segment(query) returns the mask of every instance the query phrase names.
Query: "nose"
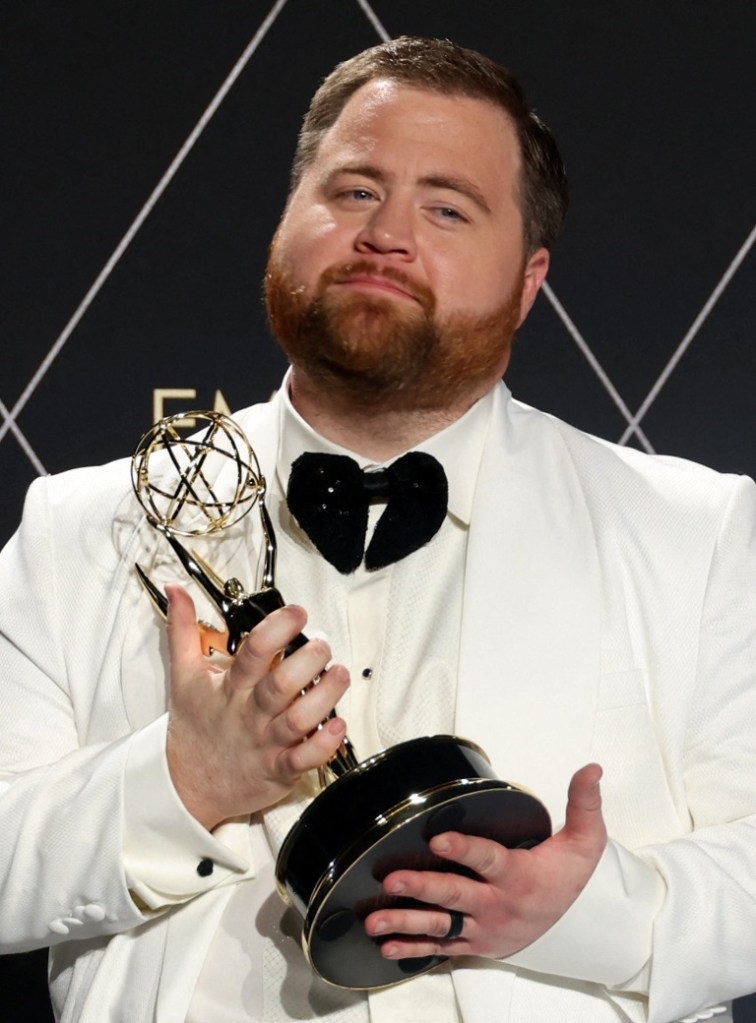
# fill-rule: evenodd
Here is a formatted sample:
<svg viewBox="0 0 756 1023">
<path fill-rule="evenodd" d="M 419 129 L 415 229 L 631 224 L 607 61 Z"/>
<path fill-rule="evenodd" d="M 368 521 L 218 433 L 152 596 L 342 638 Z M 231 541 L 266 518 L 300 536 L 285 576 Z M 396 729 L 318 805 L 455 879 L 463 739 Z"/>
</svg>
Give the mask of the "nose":
<svg viewBox="0 0 756 1023">
<path fill-rule="evenodd" d="M 414 260 L 416 253 L 416 242 L 411 210 L 404 204 L 388 196 L 372 210 L 360 229 L 355 240 L 355 247 L 361 254 L 396 254 L 404 261 Z"/>
</svg>

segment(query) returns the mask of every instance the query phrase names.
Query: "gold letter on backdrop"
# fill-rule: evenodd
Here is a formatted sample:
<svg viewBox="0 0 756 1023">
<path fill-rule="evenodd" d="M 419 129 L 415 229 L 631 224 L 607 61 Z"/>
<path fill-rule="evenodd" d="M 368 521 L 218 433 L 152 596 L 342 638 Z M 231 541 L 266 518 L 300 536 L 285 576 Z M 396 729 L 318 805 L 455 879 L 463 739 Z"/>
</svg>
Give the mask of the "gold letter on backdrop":
<svg viewBox="0 0 756 1023">
<path fill-rule="evenodd" d="M 166 401 L 182 399 L 194 401 L 198 395 L 196 389 L 182 388 L 154 388 L 153 393 L 153 422 L 157 422 L 165 416 L 171 414 L 170 410 L 166 411 L 165 406 Z M 231 410 L 221 390 L 216 388 L 213 403 L 213 411 L 231 416 Z M 175 425 L 181 428 L 193 428 L 195 424 L 194 420 L 190 417 L 179 421 Z"/>
</svg>

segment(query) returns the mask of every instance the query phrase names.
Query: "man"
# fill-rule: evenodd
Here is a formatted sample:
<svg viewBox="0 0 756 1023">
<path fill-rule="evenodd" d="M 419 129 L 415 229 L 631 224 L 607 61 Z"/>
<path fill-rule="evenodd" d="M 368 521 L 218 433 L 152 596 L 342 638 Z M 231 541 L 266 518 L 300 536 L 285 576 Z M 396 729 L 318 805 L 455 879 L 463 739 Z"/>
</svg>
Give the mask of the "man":
<svg viewBox="0 0 756 1023">
<path fill-rule="evenodd" d="M 279 538 L 279 588 L 293 602 L 255 627 L 232 662 L 205 658 L 195 620 L 209 616 L 198 591 L 191 600 L 172 552 L 139 515 L 124 462 L 34 484 L 21 530 L 2 559 L 3 798 L 1 940 L 8 951 L 52 943 L 51 990 L 60 1020 L 429 1021 L 674 1020 L 756 987 L 749 947 L 756 924 L 753 854 L 756 849 L 754 489 L 750 482 L 612 447 L 512 401 L 501 383 L 512 341 L 545 277 L 566 204 L 565 178 L 553 143 L 508 72 L 479 55 L 439 41 L 404 39 L 373 48 L 336 69 L 316 95 L 300 136 L 291 194 L 271 250 L 266 289 L 271 323 L 293 366 L 276 400 L 238 415 L 268 478 L 270 508 Z M 330 989 L 311 973 L 298 946 L 297 923 L 272 890 L 274 854 L 312 792 L 312 775 L 344 741 L 345 722 L 361 756 L 417 735 L 456 732 L 482 744 L 501 777 L 522 782 L 542 797 L 558 828 L 533 850 L 509 850 L 487 840 L 449 832 L 431 840 L 434 853 L 479 875 L 396 870 L 384 880 L 386 892 L 415 898 L 417 908 L 374 911 L 364 922 L 388 959 L 448 955 L 446 967 L 397 987 L 368 994 Z M 412 449 L 438 459 L 448 480 L 448 510 L 434 535 L 399 560 L 378 551 L 382 498 L 371 508 L 366 559 L 346 557 L 331 536 L 309 536 L 310 512 L 286 481 L 304 453 L 350 455 L 373 472 Z M 252 515 L 201 550 L 219 574 L 249 580 L 264 540 Z M 170 594 L 168 642 L 135 577 L 135 560 Z M 280 658 L 308 619 L 319 638 Z"/>
</svg>

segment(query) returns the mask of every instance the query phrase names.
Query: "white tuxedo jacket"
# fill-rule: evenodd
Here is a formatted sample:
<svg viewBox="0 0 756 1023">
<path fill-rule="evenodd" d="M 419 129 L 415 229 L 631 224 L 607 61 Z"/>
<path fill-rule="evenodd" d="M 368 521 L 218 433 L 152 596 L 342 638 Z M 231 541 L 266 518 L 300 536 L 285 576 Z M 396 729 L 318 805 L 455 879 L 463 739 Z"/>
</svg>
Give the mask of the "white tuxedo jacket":
<svg viewBox="0 0 756 1023">
<path fill-rule="evenodd" d="M 756 987 L 756 487 L 748 479 L 724 476 L 679 460 L 650 457 L 601 442 L 511 400 L 502 385 L 481 466 L 468 543 L 456 730 L 488 750 L 498 775 L 538 792 L 560 825 L 568 780 L 576 768 L 593 759 L 604 765 L 604 811 L 612 841 L 593 880 L 562 921 L 530 948 L 502 964 L 469 958 L 458 962 L 453 978 L 465 1023 L 632 1019 L 661 1023 Z M 183 1023 L 193 986 L 235 880 L 249 879 L 247 825 L 227 825 L 222 845 L 197 826 L 196 855 L 182 860 L 166 848 L 166 867 L 176 906 L 157 914 L 142 913 L 129 891 L 123 868 L 123 780 L 126 770 L 161 769 L 139 760 L 164 727 L 166 679 L 165 637 L 134 575 L 139 560 L 157 580 L 177 578 L 177 565 L 146 525 L 131 492 L 127 462 L 36 481 L 30 491 L 22 528 L 0 557 L 0 948 L 8 952 L 52 944 L 51 984 L 58 1015 L 64 1021 Z M 248 580 L 260 543 L 255 512 L 214 547 L 209 561 Z M 273 475 L 277 449 L 277 413 L 266 404 L 239 414 L 266 474 Z M 651 973 L 639 982 L 637 951 L 652 939 Z M 213 856 L 217 869 L 209 879 L 196 875 L 197 857 Z"/>
</svg>

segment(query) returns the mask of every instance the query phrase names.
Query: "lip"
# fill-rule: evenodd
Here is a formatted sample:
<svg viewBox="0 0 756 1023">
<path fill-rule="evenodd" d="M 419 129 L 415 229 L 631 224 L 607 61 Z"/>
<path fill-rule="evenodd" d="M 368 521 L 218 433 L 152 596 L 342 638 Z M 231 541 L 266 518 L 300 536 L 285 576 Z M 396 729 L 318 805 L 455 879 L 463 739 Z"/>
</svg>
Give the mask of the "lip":
<svg viewBox="0 0 756 1023">
<path fill-rule="evenodd" d="M 367 275 L 359 275 L 340 282 L 340 286 L 355 287 L 366 290 L 375 290 L 390 294 L 396 295 L 406 300 L 417 302 L 415 296 L 397 283 L 386 278 Z"/>
</svg>

